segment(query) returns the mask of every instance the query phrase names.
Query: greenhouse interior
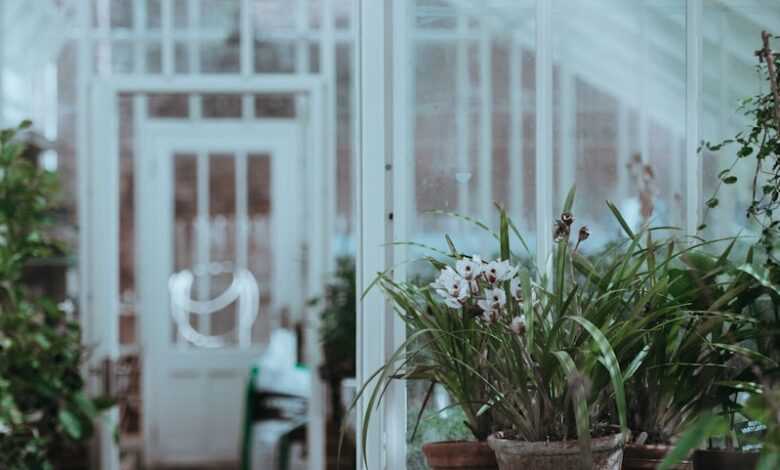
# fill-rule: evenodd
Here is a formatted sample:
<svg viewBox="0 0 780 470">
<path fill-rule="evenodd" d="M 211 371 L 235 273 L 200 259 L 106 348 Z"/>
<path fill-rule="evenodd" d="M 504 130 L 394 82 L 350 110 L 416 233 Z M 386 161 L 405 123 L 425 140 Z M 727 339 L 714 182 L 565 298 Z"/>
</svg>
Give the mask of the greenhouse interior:
<svg viewBox="0 0 780 470">
<path fill-rule="evenodd" d="M 780 469 L 780 3 L 776 0 L 0 0 L 0 424 L 1 470 L 381 470 Z"/>
</svg>

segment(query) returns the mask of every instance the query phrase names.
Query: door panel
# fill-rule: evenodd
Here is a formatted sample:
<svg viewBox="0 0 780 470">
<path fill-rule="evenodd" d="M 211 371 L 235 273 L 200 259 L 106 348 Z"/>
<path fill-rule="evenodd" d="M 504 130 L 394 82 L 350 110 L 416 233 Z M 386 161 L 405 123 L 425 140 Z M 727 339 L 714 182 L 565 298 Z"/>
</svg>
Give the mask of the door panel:
<svg viewBox="0 0 780 470">
<path fill-rule="evenodd" d="M 278 120 L 223 123 L 203 122 L 147 121 L 142 131 L 144 144 L 140 165 L 144 178 L 138 197 L 140 275 L 140 297 L 143 328 L 145 447 L 148 465 L 236 461 L 238 457 L 244 388 L 251 364 L 260 354 L 269 329 L 278 324 L 280 312 L 303 308 L 296 290 L 279 288 L 290 284 L 290 278 L 303 280 L 302 245 L 303 185 L 295 183 L 301 160 L 300 125 L 297 121 Z M 171 314 L 167 279 L 176 271 L 187 269 L 195 273 L 191 298 L 203 301 L 216 298 L 228 288 L 237 267 L 252 270 L 259 287 L 260 309 L 253 331 L 244 336 L 236 332 L 238 307 L 234 303 L 211 314 L 189 314 L 190 325 L 202 335 L 225 335 L 222 349 L 202 349 L 186 341 Z"/>
</svg>

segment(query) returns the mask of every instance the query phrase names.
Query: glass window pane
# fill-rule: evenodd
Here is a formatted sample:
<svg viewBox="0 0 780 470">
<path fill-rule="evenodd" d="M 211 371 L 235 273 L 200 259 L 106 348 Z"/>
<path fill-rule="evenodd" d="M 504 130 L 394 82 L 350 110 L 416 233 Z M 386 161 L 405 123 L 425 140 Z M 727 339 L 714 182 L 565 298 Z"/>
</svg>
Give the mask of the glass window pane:
<svg viewBox="0 0 780 470">
<path fill-rule="evenodd" d="M 459 250 L 488 257 L 497 255 L 498 246 L 491 237 L 471 223 L 460 218 L 430 213 L 437 210 L 456 212 L 495 226 L 498 218 L 494 202 L 506 207 L 531 244 L 535 226 L 534 187 L 534 146 L 535 112 L 532 105 L 535 89 L 533 78 L 535 23 L 534 1 L 496 2 L 495 8 L 476 3 L 418 0 L 413 3 L 409 26 L 412 63 L 408 71 L 411 76 L 410 116 L 412 140 L 412 176 L 406 187 L 412 192 L 408 239 L 446 250 L 443 233 L 449 233 Z M 443 390 L 437 390 L 414 441 L 410 442 L 407 462 L 410 469 L 426 469 L 420 451 L 423 442 L 469 437 L 462 414 L 451 406 L 451 400 Z M 407 433 L 409 439 L 426 390 L 425 385 L 410 381 L 407 385 L 408 409 Z M 432 273 L 421 264 L 411 264 L 409 276 L 419 276 L 422 282 L 431 279 Z M 529 261 L 532 254 L 525 251 L 513 240 L 518 262 Z M 411 260 L 432 252 L 413 249 L 407 256 Z"/>
<path fill-rule="evenodd" d="M 567 34 L 553 34 L 553 77 L 555 213 L 560 211 L 568 190 L 576 183 L 577 197 L 573 212 L 579 224 L 588 225 L 592 236 L 582 249 L 592 252 L 603 249 L 610 241 L 622 236 L 622 231 L 604 201 L 613 201 L 633 228 L 645 224 L 682 226 L 684 183 L 682 175 L 685 116 L 685 5 L 683 1 L 596 5 L 561 0 L 554 3 L 554 28 Z"/>
<path fill-rule="evenodd" d="M 762 47 L 761 30 L 775 28 L 780 17 L 780 5 L 770 0 L 748 3 L 731 0 L 717 3 L 705 2 L 703 17 L 703 44 L 700 121 L 701 140 L 716 143 L 732 138 L 749 125 L 750 120 L 739 107 L 744 99 L 765 93 L 768 89 L 768 82 L 755 70 L 758 62 L 754 52 Z M 759 227 L 750 223 L 746 216 L 746 211 L 752 200 L 751 183 L 756 160 L 752 157 L 739 160 L 730 174 L 738 177 L 738 183 L 731 185 L 718 185 L 720 172 L 730 167 L 736 160 L 737 146 L 731 145 L 716 151 L 702 150 L 702 201 L 715 197 L 720 201 L 717 208 L 705 209 L 704 223 L 708 225 L 705 232 L 709 237 L 718 238 L 741 234 L 745 241 L 737 246 L 743 250 L 748 242 L 748 238 L 758 234 Z"/>
</svg>

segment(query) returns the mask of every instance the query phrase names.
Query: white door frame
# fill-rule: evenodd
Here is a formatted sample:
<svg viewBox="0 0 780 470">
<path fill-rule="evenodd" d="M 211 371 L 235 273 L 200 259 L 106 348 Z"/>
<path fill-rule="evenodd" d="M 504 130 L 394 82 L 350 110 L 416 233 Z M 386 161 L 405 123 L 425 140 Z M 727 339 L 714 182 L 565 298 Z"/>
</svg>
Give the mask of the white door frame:
<svg viewBox="0 0 780 470">
<path fill-rule="evenodd" d="M 96 368 L 106 359 L 116 360 L 119 356 L 118 324 L 120 307 L 119 276 L 119 109 L 118 98 L 121 93 L 138 94 L 161 93 L 295 94 L 307 97 L 310 110 L 319 110 L 319 116 L 307 116 L 309 140 L 313 145 L 318 158 L 308 158 L 306 179 L 312 194 L 307 231 L 311 236 L 307 281 L 312 290 L 309 294 L 318 297 L 323 293 L 325 273 L 332 271 L 331 237 L 335 211 L 335 157 L 331 140 L 324 132 L 324 122 L 331 113 L 322 106 L 330 85 L 318 77 L 275 74 L 271 76 L 243 77 L 163 77 L 127 76 L 93 80 L 90 85 L 89 108 L 89 148 L 80 170 L 87 187 L 79 192 L 80 228 L 79 247 L 80 267 L 79 271 L 81 316 L 84 327 L 84 343 L 91 351 L 87 367 Z M 316 470 L 324 468 L 325 435 L 323 386 L 316 376 L 321 357 L 318 338 L 319 320 L 316 309 L 308 308 L 306 314 L 305 343 L 306 361 L 312 369 L 312 398 L 310 403 L 308 428 L 310 468 Z M 105 470 L 119 470 L 118 447 L 114 440 L 114 431 L 118 423 L 118 413 L 115 408 L 106 415 L 97 428 L 98 468 Z M 89 391 L 94 394 L 102 393 L 101 379 L 91 376 L 88 380 Z M 314 154 L 307 147 L 305 155 Z"/>
<path fill-rule="evenodd" d="M 158 464 L 196 464 L 210 457 L 225 459 L 238 458 L 240 438 L 236 438 L 235 455 L 225 454 L 224 447 L 218 450 L 206 442 L 195 446 L 198 450 L 180 451 L 178 455 L 170 455 L 162 440 L 177 438 L 163 435 L 158 427 L 175 418 L 167 411 L 158 387 L 171 387 L 171 374 L 189 376 L 195 371 L 203 391 L 216 370 L 221 381 L 243 381 L 250 365 L 263 351 L 260 344 L 236 345 L 216 350 L 204 350 L 172 343 L 173 333 L 171 318 L 168 314 L 169 296 L 167 282 L 174 270 L 173 235 L 174 154 L 201 151 L 209 153 L 234 153 L 245 162 L 249 154 L 269 154 L 271 161 L 272 210 L 271 214 L 273 266 L 282 266 L 286 259 L 299 259 L 304 233 L 301 229 L 303 202 L 299 192 L 275 190 L 303 187 L 303 181 L 295 184 L 302 161 L 303 126 L 297 119 L 258 119 L 248 120 L 220 119 L 198 120 L 150 118 L 139 125 L 143 140 L 141 149 L 134 157 L 138 160 L 136 212 L 137 237 L 136 241 L 137 271 L 137 291 L 140 301 L 143 408 L 144 463 L 151 468 Z M 304 307 L 301 296 L 285 299 L 275 294 L 272 311 L 276 313 L 285 302 L 294 313 Z M 272 291 L 276 293 L 290 292 L 289 281 L 282 283 L 276 275 Z M 240 415 L 238 402 L 218 406 L 229 411 L 228 416 Z M 246 252 L 242 260 L 237 246 L 237 261 L 240 267 L 247 267 Z M 222 420 L 201 416 L 200 421 L 207 419 L 227 424 Z M 244 392 L 243 384 L 237 387 L 240 397 Z M 236 186 L 241 185 L 236 172 Z M 153 183 L 144 185 L 143 178 Z M 202 409 L 193 409 L 193 413 L 202 412 Z"/>
</svg>

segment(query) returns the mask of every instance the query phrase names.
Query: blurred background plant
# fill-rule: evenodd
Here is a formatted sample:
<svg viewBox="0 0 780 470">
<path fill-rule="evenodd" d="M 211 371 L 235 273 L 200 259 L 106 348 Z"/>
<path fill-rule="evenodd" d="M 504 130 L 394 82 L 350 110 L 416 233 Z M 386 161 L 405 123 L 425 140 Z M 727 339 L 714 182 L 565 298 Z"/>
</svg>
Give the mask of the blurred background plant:
<svg viewBox="0 0 780 470">
<path fill-rule="evenodd" d="M 25 269 L 40 258 L 63 255 L 63 247 L 49 238 L 47 233 L 58 188 L 55 174 L 40 169 L 24 156 L 25 144 L 16 135 L 31 126 L 26 120 L 16 129 L 0 130 L 0 468 L 17 470 L 63 468 L 62 462 L 68 460 L 86 462 L 84 455 L 80 460 L 64 458 L 84 451 L 79 445 L 90 436 L 94 420 L 105 403 L 88 398 L 85 394 L 81 368 L 84 362 L 79 325 L 51 300 L 33 293 L 24 283 Z"/>
<path fill-rule="evenodd" d="M 320 334 L 325 360 L 320 371 L 322 378 L 328 382 L 331 398 L 331 412 L 336 425 L 341 427 L 343 416 L 341 393 L 341 384 L 342 380 L 355 377 L 356 333 L 356 282 L 354 257 L 340 257 L 336 263 L 336 270 L 330 282 L 326 285 L 323 309 L 321 316 L 321 325 Z"/>
</svg>

